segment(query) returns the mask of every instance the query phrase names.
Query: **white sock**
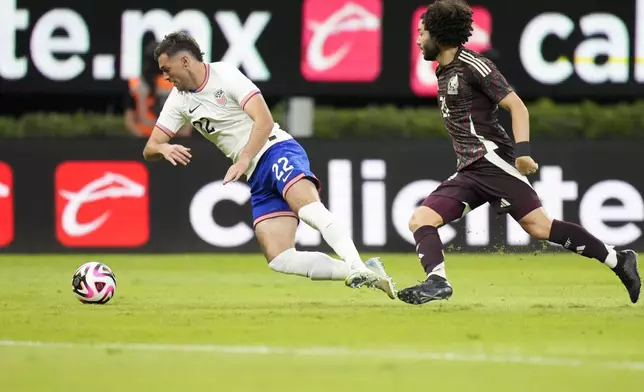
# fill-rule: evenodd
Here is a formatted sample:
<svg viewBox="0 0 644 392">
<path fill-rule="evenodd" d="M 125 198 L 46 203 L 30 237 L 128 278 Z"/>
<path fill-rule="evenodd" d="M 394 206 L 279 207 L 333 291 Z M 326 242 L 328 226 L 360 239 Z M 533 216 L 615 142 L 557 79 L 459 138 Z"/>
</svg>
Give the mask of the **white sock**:
<svg viewBox="0 0 644 392">
<path fill-rule="evenodd" d="M 315 202 L 302 207 L 299 211 L 299 217 L 306 223 L 321 233 L 326 243 L 346 262 L 353 268 L 357 268 L 362 269 L 366 268 L 347 230 L 343 227 L 329 210 L 320 202 Z"/>
<path fill-rule="evenodd" d="M 305 252 L 290 248 L 279 255 L 268 264 L 273 271 L 289 274 L 309 277 L 313 280 L 343 280 L 350 274 L 350 268 L 348 264 L 340 260 L 336 260 L 325 254 L 320 252 Z"/>
<path fill-rule="evenodd" d="M 617 265 L 617 255 L 615 249 L 614 251 L 614 247 L 610 246 L 607 245 L 606 247 L 608 251 L 608 255 L 605 261 L 604 262 L 609 268 L 614 269 Z"/>
<path fill-rule="evenodd" d="M 445 279 L 447 279 L 446 276 L 445 264 L 446 263 L 442 262 L 433 269 L 428 275 L 428 277 L 434 275 L 439 276 Z"/>
</svg>

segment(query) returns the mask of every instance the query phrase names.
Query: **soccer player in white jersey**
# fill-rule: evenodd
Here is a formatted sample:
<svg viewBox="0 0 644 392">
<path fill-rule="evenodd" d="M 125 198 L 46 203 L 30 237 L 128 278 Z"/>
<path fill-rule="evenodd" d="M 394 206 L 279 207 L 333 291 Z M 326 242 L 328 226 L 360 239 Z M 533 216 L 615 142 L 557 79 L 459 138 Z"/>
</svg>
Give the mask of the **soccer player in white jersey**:
<svg viewBox="0 0 644 392">
<path fill-rule="evenodd" d="M 171 139 L 184 123 L 189 122 L 206 138 L 218 147 L 233 163 L 224 177 L 224 184 L 245 176 L 251 188 L 251 203 L 256 237 L 271 269 L 278 272 L 303 276 L 316 280 L 344 280 L 347 286 L 357 288 L 364 286 L 381 289 L 391 298 L 395 298 L 394 284 L 377 257 L 363 262 L 348 232 L 321 202 L 319 196 L 320 183 L 310 169 L 308 157 L 301 145 L 275 123 L 262 95 L 254 83 L 233 66 L 223 62 L 203 63 L 203 54 L 195 40 L 186 33 L 176 32 L 165 36 L 154 53 L 164 77 L 175 85 L 164 104 L 156 125 L 144 149 L 144 158 L 150 161 L 164 158 L 174 165 L 187 165 L 191 158 L 190 149 L 178 144 L 169 144 Z M 319 231 L 327 243 L 343 260 L 338 260 L 319 252 L 303 252 L 295 249 L 295 236 L 299 219 Z"/>
</svg>

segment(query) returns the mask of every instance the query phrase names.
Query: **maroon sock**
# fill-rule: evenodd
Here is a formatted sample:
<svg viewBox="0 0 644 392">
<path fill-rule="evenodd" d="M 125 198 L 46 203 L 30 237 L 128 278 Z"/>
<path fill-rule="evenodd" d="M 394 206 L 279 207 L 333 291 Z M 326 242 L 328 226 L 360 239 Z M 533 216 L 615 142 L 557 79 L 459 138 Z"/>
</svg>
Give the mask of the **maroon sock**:
<svg viewBox="0 0 644 392">
<path fill-rule="evenodd" d="M 608 255 L 608 251 L 605 245 L 598 239 L 581 226 L 573 223 L 556 220 L 553 220 L 552 226 L 549 238 L 550 241 L 561 245 L 566 249 L 577 253 L 589 258 L 594 258 L 601 262 L 605 261 Z"/>
<path fill-rule="evenodd" d="M 414 232 L 414 236 L 416 244 L 416 249 L 422 265 L 426 273 L 430 274 L 436 266 L 444 262 L 443 247 L 437 228 L 432 226 L 422 226 Z"/>
</svg>

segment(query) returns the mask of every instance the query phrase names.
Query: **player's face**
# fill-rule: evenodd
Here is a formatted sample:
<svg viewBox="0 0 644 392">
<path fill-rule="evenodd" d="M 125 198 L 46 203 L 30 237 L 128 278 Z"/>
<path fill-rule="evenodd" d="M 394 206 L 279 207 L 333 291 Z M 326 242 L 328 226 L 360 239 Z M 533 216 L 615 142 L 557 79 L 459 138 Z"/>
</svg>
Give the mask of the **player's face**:
<svg viewBox="0 0 644 392">
<path fill-rule="evenodd" d="M 439 49 L 434 39 L 432 39 L 429 33 L 425 28 L 424 24 L 421 19 L 418 23 L 418 33 L 417 44 L 421 50 L 423 54 L 423 58 L 427 61 L 435 61 L 439 53 Z"/>
<path fill-rule="evenodd" d="M 164 79 L 170 82 L 180 91 L 189 91 L 192 87 L 190 85 L 189 63 L 186 54 L 178 53 L 171 57 L 164 53 L 159 56 L 158 61 L 159 69 L 162 71 Z"/>
</svg>

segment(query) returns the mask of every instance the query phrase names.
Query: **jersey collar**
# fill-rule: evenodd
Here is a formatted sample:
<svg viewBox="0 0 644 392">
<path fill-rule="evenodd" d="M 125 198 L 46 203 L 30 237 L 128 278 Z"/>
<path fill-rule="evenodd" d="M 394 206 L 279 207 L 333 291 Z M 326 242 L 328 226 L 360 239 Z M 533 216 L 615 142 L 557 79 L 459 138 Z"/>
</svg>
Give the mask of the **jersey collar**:
<svg viewBox="0 0 644 392">
<path fill-rule="evenodd" d="M 210 66 L 205 63 L 202 63 L 205 68 L 205 72 L 206 71 L 204 80 L 200 86 L 195 90 L 192 90 L 191 93 L 196 93 L 201 91 L 204 89 L 208 82 L 210 77 Z"/>
</svg>

